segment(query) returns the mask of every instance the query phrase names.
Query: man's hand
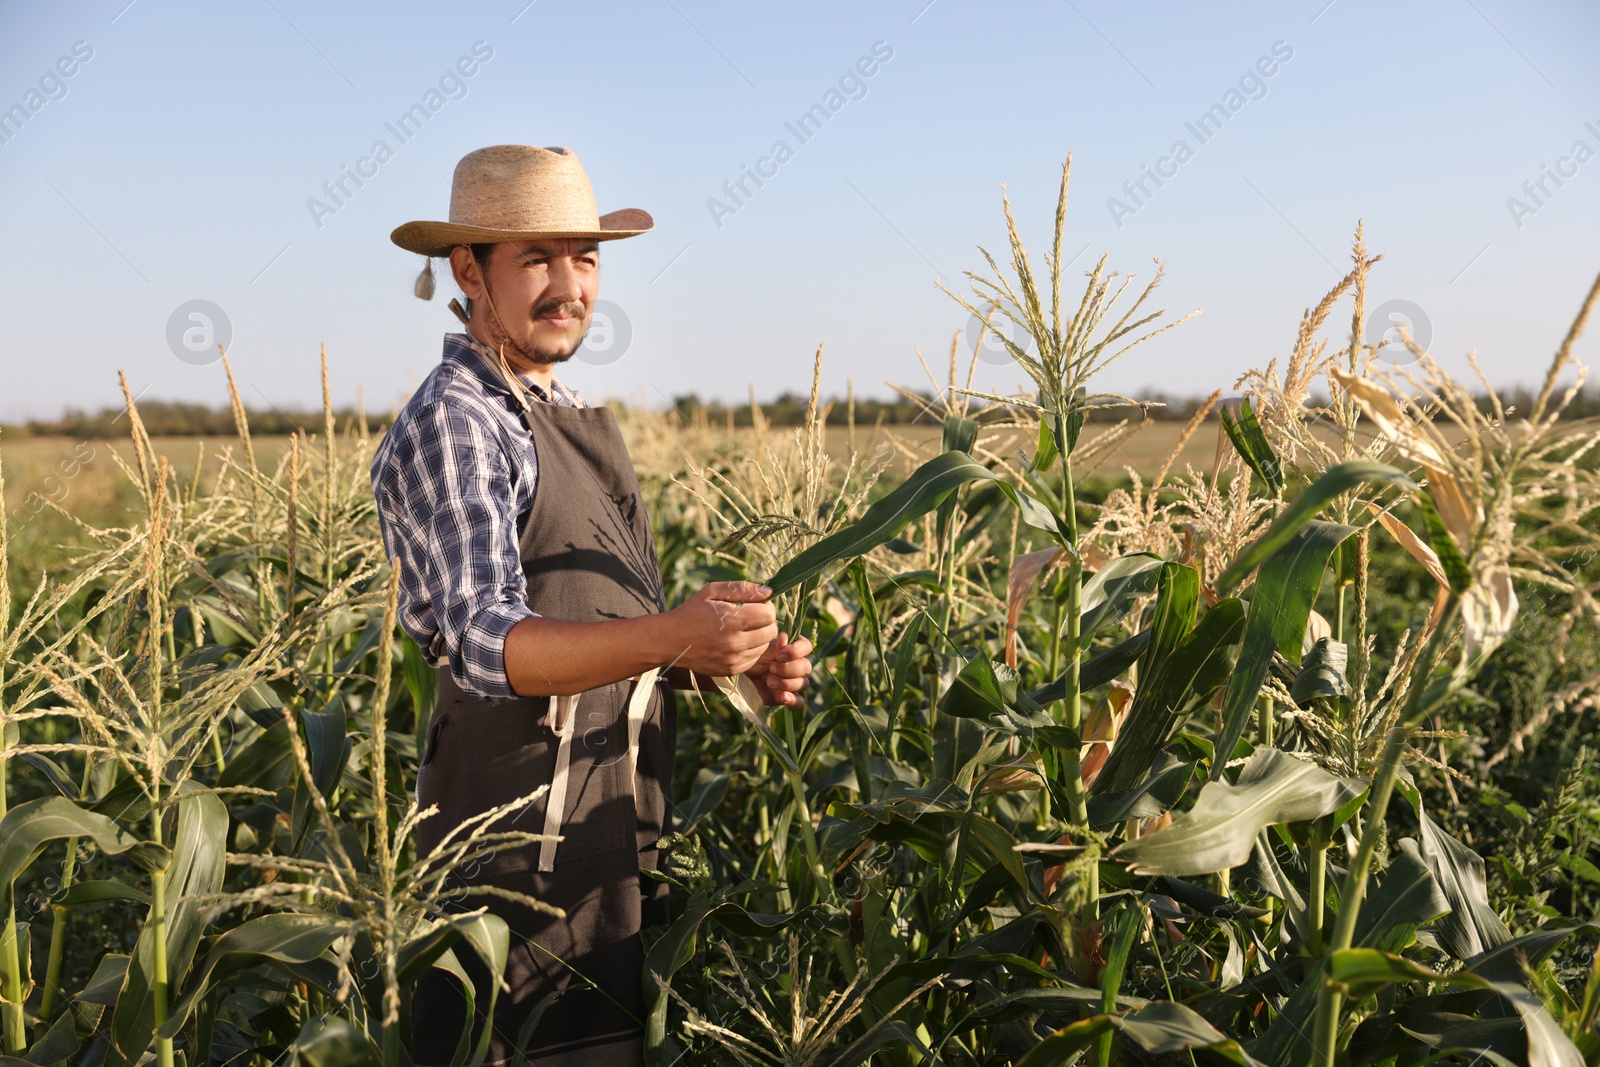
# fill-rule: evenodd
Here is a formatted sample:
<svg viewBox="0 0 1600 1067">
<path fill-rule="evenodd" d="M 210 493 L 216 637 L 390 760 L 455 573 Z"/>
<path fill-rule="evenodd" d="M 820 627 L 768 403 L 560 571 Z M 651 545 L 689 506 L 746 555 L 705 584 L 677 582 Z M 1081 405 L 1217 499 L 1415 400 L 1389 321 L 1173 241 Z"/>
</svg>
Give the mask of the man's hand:
<svg viewBox="0 0 1600 1067">
<path fill-rule="evenodd" d="M 673 655 L 672 666 L 709 676 L 730 677 L 751 671 L 779 637 L 774 607 L 762 602 L 772 595 L 770 588 L 750 582 L 716 582 L 707 584 L 681 604 L 658 618 L 668 624 Z"/>
<path fill-rule="evenodd" d="M 791 643 L 787 633 L 779 633 L 775 641 L 770 644 L 753 667 L 743 673 L 748 675 L 760 693 L 764 704 L 797 708 L 802 705 L 812 665 L 808 658 L 813 648 L 812 642 L 803 635 Z"/>
</svg>

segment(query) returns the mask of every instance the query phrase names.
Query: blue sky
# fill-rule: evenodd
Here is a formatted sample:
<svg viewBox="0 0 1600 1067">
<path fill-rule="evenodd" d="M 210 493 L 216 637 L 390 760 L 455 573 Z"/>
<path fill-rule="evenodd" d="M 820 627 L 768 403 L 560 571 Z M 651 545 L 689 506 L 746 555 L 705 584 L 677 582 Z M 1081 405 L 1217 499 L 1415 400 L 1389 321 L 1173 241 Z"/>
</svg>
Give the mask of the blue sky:
<svg viewBox="0 0 1600 1067">
<path fill-rule="evenodd" d="M 570 146 L 583 159 L 603 210 L 636 205 L 655 214 L 655 232 L 605 247 L 601 295 L 627 316 L 628 348 L 572 364 L 563 376 L 584 393 L 660 404 L 679 392 L 730 398 L 808 388 L 812 351 L 824 341 L 826 391 L 885 395 L 884 381 L 918 382 L 917 347 L 937 366 L 967 317 L 934 283 L 982 265 L 977 246 L 1002 247 L 1001 182 L 1037 255 L 1046 248 L 1061 160 L 1075 156 L 1066 244 L 1077 274 L 1105 250 L 1114 267 L 1148 276 L 1154 256 L 1168 263 L 1157 307 L 1204 313 L 1107 372 L 1106 387 L 1202 394 L 1289 350 L 1301 313 L 1339 277 L 1358 218 L 1385 261 L 1374 272 L 1372 302 L 1407 301 L 1428 316 L 1432 351 L 1456 370 L 1473 348 L 1497 382 L 1535 381 L 1600 265 L 1600 156 L 1600 123 L 1600 6 L 1577 2 L 1315 0 L 1217 5 L 953 0 L 787 4 L 678 0 L 319 4 L 308 1 L 0 3 L 0 110 L 21 104 L 27 120 L 0 124 L 0 201 L 3 225 L 0 421 L 116 404 L 118 369 L 146 397 L 222 400 L 222 369 L 179 360 L 168 344 L 168 320 L 185 301 L 209 300 L 225 312 L 248 404 L 308 407 L 318 400 L 318 345 L 327 342 L 336 400 L 386 410 L 437 363 L 450 285 L 430 304 L 409 295 L 420 260 L 387 241 L 401 221 L 446 217 L 450 171 L 463 153 L 493 142 Z M 330 215 L 307 205 L 382 139 L 394 153 Z M 793 154 L 736 206 L 722 190 L 782 139 Z M 404 145 L 386 127 L 444 79 L 441 105 Z M 785 126 L 816 103 L 839 107 L 804 144 Z M 1188 125 L 1219 103 L 1228 119 L 1202 143 Z M 984 364 L 983 388 L 1015 387 L 1016 368 Z M 1148 167 L 1171 175 L 1133 199 L 1122 190 Z M 475 45 L 493 53 L 466 78 L 446 78 Z M 872 77 L 839 82 L 878 47 Z M 1600 347 L 1592 335 L 1579 350 L 1592 363 Z"/>
</svg>

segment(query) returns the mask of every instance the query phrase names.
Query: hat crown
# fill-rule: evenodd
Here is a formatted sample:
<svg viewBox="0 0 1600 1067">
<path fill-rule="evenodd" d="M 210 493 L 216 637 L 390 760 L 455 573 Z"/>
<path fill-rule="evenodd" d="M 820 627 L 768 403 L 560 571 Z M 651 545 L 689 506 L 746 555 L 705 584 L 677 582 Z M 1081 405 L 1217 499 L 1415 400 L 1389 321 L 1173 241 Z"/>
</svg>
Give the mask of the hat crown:
<svg viewBox="0 0 1600 1067">
<path fill-rule="evenodd" d="M 475 150 L 461 159 L 454 172 L 449 220 L 453 224 L 512 231 L 592 231 L 601 227 L 591 184 L 574 152 L 564 147 L 545 148 L 522 145 L 498 145 Z"/>
<path fill-rule="evenodd" d="M 447 256 L 458 245 L 553 238 L 577 238 L 605 241 L 635 236 L 650 231 L 655 223 L 647 211 L 629 207 L 598 215 L 592 187 L 574 152 L 564 147 L 543 148 L 523 145 L 499 145 L 476 150 L 463 157 L 455 169 L 448 222 L 419 220 L 405 223 L 391 232 L 391 240 L 400 247 L 423 256 Z"/>
</svg>

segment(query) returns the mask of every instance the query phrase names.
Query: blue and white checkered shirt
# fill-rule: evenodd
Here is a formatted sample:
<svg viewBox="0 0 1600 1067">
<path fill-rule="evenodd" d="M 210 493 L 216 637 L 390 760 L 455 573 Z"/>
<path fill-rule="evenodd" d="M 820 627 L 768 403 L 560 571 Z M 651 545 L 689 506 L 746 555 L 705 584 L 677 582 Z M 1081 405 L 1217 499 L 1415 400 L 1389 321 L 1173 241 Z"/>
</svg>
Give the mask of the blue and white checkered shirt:
<svg viewBox="0 0 1600 1067">
<path fill-rule="evenodd" d="M 407 403 L 377 448 L 370 470 L 382 537 L 389 558 L 400 566 L 399 621 L 434 666 L 447 664 L 456 683 L 465 691 L 493 700 L 514 697 L 504 667 L 504 639 L 516 623 L 534 614 L 528 606 L 519 549 L 520 534 L 532 505 L 538 473 L 537 456 L 516 396 L 498 368 L 497 356 L 465 334 L 445 335 L 442 360 Z M 582 408 L 582 399 L 556 381 L 547 395 L 525 376 L 518 376 L 539 401 Z"/>
</svg>

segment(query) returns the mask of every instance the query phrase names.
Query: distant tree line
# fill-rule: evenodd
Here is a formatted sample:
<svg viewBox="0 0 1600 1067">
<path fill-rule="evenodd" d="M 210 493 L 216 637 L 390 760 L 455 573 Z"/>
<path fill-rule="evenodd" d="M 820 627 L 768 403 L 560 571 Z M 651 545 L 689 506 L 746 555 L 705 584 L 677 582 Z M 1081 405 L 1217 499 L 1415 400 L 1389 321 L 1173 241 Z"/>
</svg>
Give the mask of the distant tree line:
<svg viewBox="0 0 1600 1067">
<path fill-rule="evenodd" d="M 857 425 L 894 425 L 936 421 L 938 416 L 929 413 L 940 410 L 940 401 L 931 391 L 922 390 L 891 399 L 854 398 L 853 417 Z M 751 404 L 725 404 L 718 400 L 704 401 L 694 392 L 673 397 L 672 408 L 687 422 L 702 418 L 711 424 L 726 425 L 730 418 L 735 426 L 747 427 L 752 424 Z M 1178 398 L 1147 391 L 1129 399 L 1143 403 L 1150 418 L 1164 421 L 1173 420 L 1188 421 L 1204 402 L 1204 397 Z M 795 426 L 803 423 L 809 404 L 809 395 L 785 392 L 774 400 L 760 403 L 764 418 L 775 426 Z M 852 401 L 846 397 L 825 400 L 827 425 L 846 425 L 852 416 Z M 990 402 L 974 399 L 973 408 L 978 411 L 991 406 Z M 1124 409 L 1117 418 L 1126 417 Z"/>
<path fill-rule="evenodd" d="M 198 436 L 233 436 L 236 431 L 231 409 L 226 406 L 212 406 L 191 402 L 141 399 L 137 403 L 138 414 L 151 436 L 193 437 Z M 5 437 L 62 436 L 83 439 L 111 439 L 126 436 L 130 433 L 126 407 L 107 407 L 93 413 L 73 408 L 55 420 L 30 420 L 19 425 L 3 426 Z M 252 435 L 288 435 L 297 431 L 321 433 L 324 423 L 323 411 L 288 411 L 270 406 L 265 409 L 246 409 Z M 335 410 L 336 425 L 341 429 L 353 424 L 361 417 L 354 408 Z M 385 430 L 392 419 L 390 412 L 377 416 L 367 415 L 368 427 L 375 431 Z"/>
<path fill-rule="evenodd" d="M 140 400 L 138 412 L 151 436 L 233 436 L 235 428 L 230 408 L 180 401 Z M 69 408 L 60 418 L 0 426 L 5 437 L 70 437 L 80 439 L 109 439 L 127 436 L 129 429 L 124 407 L 108 407 L 93 413 Z M 933 421 L 927 410 L 940 406 L 931 392 L 924 391 L 890 399 L 854 398 L 853 416 L 857 426 L 898 425 Z M 747 427 L 753 423 L 751 405 L 702 400 L 695 392 L 673 397 L 672 409 L 686 425 L 693 423 Z M 273 407 L 247 410 L 252 435 L 286 435 L 297 431 L 318 434 L 325 423 L 322 411 L 292 411 Z M 1205 401 L 1200 397 L 1177 397 L 1148 389 L 1132 397 L 1152 420 L 1188 421 Z M 795 426 L 803 424 L 810 401 L 807 395 L 785 391 L 774 400 L 758 403 L 764 419 L 774 426 Z M 1586 388 L 1564 413 L 1569 419 L 1600 415 L 1600 388 Z M 1532 387 L 1516 386 L 1500 391 L 1501 402 L 1521 414 L 1530 410 L 1537 394 Z M 852 402 L 841 397 L 825 401 L 828 425 L 844 425 L 850 420 Z M 381 434 L 392 421 L 393 412 L 364 415 L 370 431 Z M 335 410 L 336 425 L 342 430 L 364 417 L 354 408 Z"/>
</svg>

